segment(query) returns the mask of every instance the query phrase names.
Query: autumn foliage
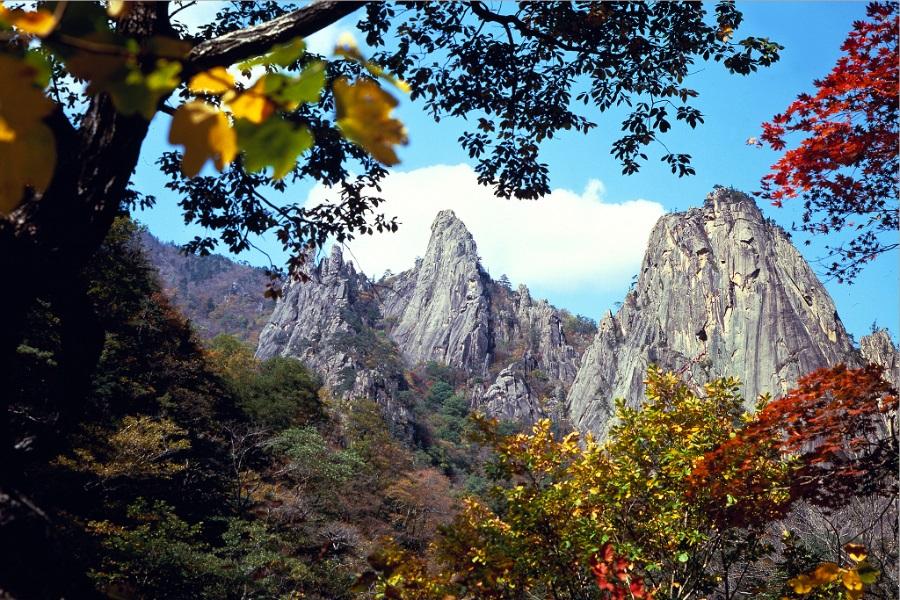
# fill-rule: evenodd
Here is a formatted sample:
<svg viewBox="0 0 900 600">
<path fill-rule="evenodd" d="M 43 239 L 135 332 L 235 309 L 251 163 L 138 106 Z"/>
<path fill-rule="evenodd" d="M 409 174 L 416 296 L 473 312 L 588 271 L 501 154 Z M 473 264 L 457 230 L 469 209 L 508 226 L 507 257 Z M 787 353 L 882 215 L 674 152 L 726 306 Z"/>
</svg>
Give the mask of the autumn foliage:
<svg viewBox="0 0 900 600">
<path fill-rule="evenodd" d="M 612 544 L 608 543 L 602 547 L 600 551 L 591 561 L 591 571 L 595 577 L 598 589 L 608 593 L 611 600 L 641 599 L 652 600 L 654 595 L 648 591 L 642 577 L 630 574 L 632 563 L 626 559 L 617 555 Z"/>
<path fill-rule="evenodd" d="M 326 84 L 326 62 L 307 58 L 302 38 L 273 47 L 267 53 L 233 65 L 231 72 L 221 65 L 193 74 L 186 63 L 191 44 L 171 37 L 154 36 L 140 43 L 111 28 L 107 19 L 122 20 L 130 9 L 127 3 L 109 3 L 106 11 L 90 3 L 60 4 L 53 13 L 42 8 L 35 11 L 9 10 L 0 1 L 0 31 L 10 28 L 19 39 L 0 54 L 0 77 L 7 83 L 0 92 L 0 216 L 17 208 L 27 187 L 42 193 L 49 185 L 57 159 L 53 135 L 41 120 L 57 107 L 42 91 L 50 79 L 53 69 L 63 65 L 74 79 L 86 83 L 87 94 L 107 93 L 120 115 L 140 115 L 150 121 L 163 101 L 185 82 L 190 99 L 173 110 L 168 142 L 184 147 L 181 169 L 186 178 L 196 177 L 209 160 L 221 172 L 241 154 L 244 168 L 249 174 L 271 168 L 272 180 L 280 180 L 295 168 L 299 156 L 314 146 L 314 135 L 306 125 L 293 123 L 290 114 L 305 104 L 319 104 Z M 335 48 L 335 56 L 358 63 L 373 79 L 338 77 L 333 84 L 336 123 L 343 136 L 368 151 L 377 160 L 390 165 L 399 162 L 393 146 L 407 142 L 404 125 L 389 115 L 399 102 L 376 82 L 379 77 L 407 93 L 408 85 L 363 58 L 351 38 Z M 251 83 L 235 79 L 233 71 L 247 75 L 262 67 L 267 71 Z M 38 40 L 42 43 L 39 50 L 29 46 Z M 300 68 L 297 76 L 288 72 Z M 84 34 L 89 43 L 77 38 Z"/>
<path fill-rule="evenodd" d="M 796 147 L 786 151 L 762 180 L 760 194 L 777 206 L 791 198 L 802 198 L 804 205 L 802 231 L 813 234 L 825 234 L 844 230 L 854 233 L 848 242 L 831 248 L 830 272 L 840 280 L 851 281 L 864 264 L 879 254 L 897 247 L 896 234 L 898 227 L 898 84 L 898 3 L 871 3 L 867 10 L 868 20 L 857 21 L 841 48 L 844 53 L 828 76 L 814 82 L 816 90 L 813 94 L 802 93 L 785 110 L 763 125 L 762 140 L 776 151 L 784 150 L 794 135 L 804 138 Z"/>
<path fill-rule="evenodd" d="M 820 369 L 802 378 L 797 387 L 782 397 L 765 405 L 736 435 L 708 454 L 698 463 L 691 476 L 695 488 L 704 490 L 712 501 L 711 508 L 723 523 L 743 525 L 767 521 L 784 514 L 795 501 L 803 500 L 828 508 L 838 508 L 854 496 L 876 493 L 886 478 L 896 475 L 898 465 L 896 427 L 897 395 L 881 377 L 882 368 L 872 365 L 859 370 L 842 366 Z M 771 466 L 785 459 L 791 470 L 778 478 L 773 478 Z M 777 483 L 791 492 L 777 501 L 768 491 Z"/>
<path fill-rule="evenodd" d="M 854 369 L 841 366 L 817 371 L 801 379 L 797 387 L 773 402 L 763 398 L 756 414 L 745 413 L 735 379 L 716 380 L 697 392 L 674 375 L 652 368 L 647 372 L 647 400 L 640 409 L 617 404 L 615 424 L 604 442 L 574 433 L 556 437 L 549 421 L 540 421 L 528 432 L 502 436 L 492 421 L 478 418 L 479 439 L 495 452 L 493 468 L 498 484 L 487 499 L 467 498 L 455 520 L 435 542 L 430 559 L 437 567 L 391 543 L 369 561 L 372 568 L 359 582 L 384 598 L 523 598 L 527 597 L 628 599 L 755 596 L 821 593 L 856 599 L 880 577 L 861 544 L 846 545 L 847 566 L 821 559 L 802 563 L 777 575 L 769 568 L 750 578 L 746 566 L 772 557 L 775 548 L 766 534 L 771 524 L 782 519 L 797 502 L 805 501 L 829 510 L 845 506 L 856 497 L 890 493 L 898 463 L 894 423 L 898 400 L 876 366 Z"/>
</svg>

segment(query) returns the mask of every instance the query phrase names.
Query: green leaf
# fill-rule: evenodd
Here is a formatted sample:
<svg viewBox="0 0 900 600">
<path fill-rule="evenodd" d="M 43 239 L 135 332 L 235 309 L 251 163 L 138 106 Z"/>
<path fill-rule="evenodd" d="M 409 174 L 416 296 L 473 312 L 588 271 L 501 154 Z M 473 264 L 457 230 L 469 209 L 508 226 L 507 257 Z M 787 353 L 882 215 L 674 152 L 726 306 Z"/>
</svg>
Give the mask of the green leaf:
<svg viewBox="0 0 900 600">
<path fill-rule="evenodd" d="M 875 583 L 880 575 L 880 571 L 872 567 L 867 561 L 864 561 L 857 566 L 857 573 L 861 582 L 867 585 L 871 585 Z"/>
<path fill-rule="evenodd" d="M 239 146 L 244 154 L 244 167 L 249 172 L 256 172 L 269 166 L 273 167 L 273 179 L 281 179 L 293 169 L 296 163 L 297 157 L 313 145 L 313 136 L 306 127 L 294 125 L 280 118 L 273 117 L 257 125 L 242 118 L 235 123 Z"/>
<path fill-rule="evenodd" d="M 39 49 L 30 49 L 25 54 L 23 61 L 35 70 L 35 77 L 34 82 L 41 87 L 46 87 L 49 83 L 51 76 L 51 68 L 49 60 L 46 54 Z"/>
<path fill-rule="evenodd" d="M 301 103 L 317 103 L 325 83 L 325 62 L 317 61 L 307 66 L 298 77 L 293 78 L 282 74 L 269 74 L 265 80 L 265 93 L 279 104 L 288 105 L 292 108 Z"/>
<path fill-rule="evenodd" d="M 92 82 L 93 86 L 109 93 L 117 110 L 125 115 L 139 113 L 149 121 L 157 111 L 158 104 L 161 98 L 175 88 L 179 83 L 178 75 L 181 70 L 181 64 L 177 62 L 164 60 L 157 60 L 156 69 L 147 74 L 143 73 L 138 66 L 130 66 L 127 74 L 122 81 Z"/>
<path fill-rule="evenodd" d="M 300 37 L 286 44 L 276 46 L 268 53 L 237 64 L 237 68 L 242 71 L 248 70 L 255 66 L 262 65 L 277 65 L 283 67 L 288 67 L 298 60 L 305 52 L 306 47 L 304 42 Z"/>
<path fill-rule="evenodd" d="M 682 563 L 686 563 L 689 559 L 689 554 L 686 552 L 682 552 L 677 555 L 677 558 L 678 562 Z"/>
</svg>

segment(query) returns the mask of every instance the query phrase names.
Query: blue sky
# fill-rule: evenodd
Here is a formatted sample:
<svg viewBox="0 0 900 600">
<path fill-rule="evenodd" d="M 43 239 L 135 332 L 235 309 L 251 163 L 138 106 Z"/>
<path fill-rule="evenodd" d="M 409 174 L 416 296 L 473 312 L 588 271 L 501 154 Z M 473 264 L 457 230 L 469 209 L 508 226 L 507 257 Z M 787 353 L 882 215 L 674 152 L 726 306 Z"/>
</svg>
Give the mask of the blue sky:
<svg viewBox="0 0 900 600">
<path fill-rule="evenodd" d="M 854 20 L 865 16 L 864 2 L 739 2 L 746 19 L 736 34 L 769 37 L 785 46 L 779 63 L 746 77 L 729 75 L 719 64 L 699 64 L 689 83 L 701 93 L 697 102 L 706 122 L 695 130 L 677 124 L 663 139 L 671 150 L 691 154 L 697 175 L 677 179 L 654 155 L 637 175 L 625 176 L 608 151 L 619 130 L 619 115 L 594 116 L 600 126 L 588 135 L 568 134 L 544 144 L 542 158 L 549 166 L 553 195 L 540 201 L 521 203 L 496 199 L 472 182 L 470 161 L 456 142 L 463 124 L 449 119 L 436 125 L 416 103 L 404 100 L 397 113 L 409 130 L 410 144 L 399 153 L 402 161 L 385 190 L 387 214 L 396 214 L 405 225 L 394 240 L 384 236 L 355 242 L 349 246 L 360 267 L 372 276 L 410 266 L 416 255 L 424 253 L 428 223 L 439 208 L 453 208 L 472 230 L 487 268 L 495 277 L 507 272 L 514 284 L 527 283 L 535 296 L 549 298 L 555 305 L 596 318 L 621 300 L 639 264 L 650 226 L 660 214 L 699 205 L 715 183 L 751 192 L 777 157 L 775 153 L 745 144 L 748 137 L 760 135 L 759 124 L 784 109 L 797 93 L 812 89 L 812 80 L 828 73 L 839 55 L 839 48 Z M 859 338 L 875 320 L 896 335 L 898 328 L 898 258 L 896 253 L 873 262 L 852 286 L 825 281 L 848 330 Z M 155 119 L 134 180 L 138 188 L 159 197 L 157 207 L 136 215 L 157 237 L 182 243 L 199 231 L 185 226 L 174 198 L 161 187 L 164 181 L 153 162 L 164 147 L 169 117 L 161 114 Z M 292 187 L 284 199 L 301 203 L 327 199 L 327 191 L 302 183 Z M 312 45 L 322 50 L 332 46 L 339 32 L 353 30 L 353 15 L 312 39 Z M 794 208 L 761 207 L 764 213 L 788 229 L 800 213 Z M 285 259 L 274 239 L 258 241 L 277 261 Z M 798 246 L 810 261 L 823 254 L 817 240 L 812 246 Z M 238 258 L 258 264 L 265 262 L 261 254 L 245 254 Z"/>
</svg>

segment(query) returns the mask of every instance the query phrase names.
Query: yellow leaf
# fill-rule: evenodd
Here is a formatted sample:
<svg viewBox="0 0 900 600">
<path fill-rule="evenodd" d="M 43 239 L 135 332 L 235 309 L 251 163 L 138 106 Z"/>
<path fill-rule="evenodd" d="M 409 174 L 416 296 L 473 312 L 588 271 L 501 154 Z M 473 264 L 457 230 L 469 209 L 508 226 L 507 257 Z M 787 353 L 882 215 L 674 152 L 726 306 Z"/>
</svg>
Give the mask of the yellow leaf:
<svg viewBox="0 0 900 600">
<path fill-rule="evenodd" d="M 395 78 L 393 81 L 396 87 L 405 93 L 410 93 L 411 88 L 407 82 L 399 78 Z"/>
<path fill-rule="evenodd" d="M 867 551 L 865 547 L 860 544 L 849 543 L 844 546 L 844 549 L 852 560 L 855 562 L 859 562 L 865 560 L 867 556 Z"/>
<path fill-rule="evenodd" d="M 41 125 L 34 128 L 25 136 L 10 143 L 0 142 L 0 214 L 7 214 L 16 208 L 21 201 L 23 189 L 27 186 L 39 191 L 46 189 L 52 178 L 55 165 L 55 140 L 51 131 L 45 126 Z"/>
<path fill-rule="evenodd" d="M 235 117 L 236 118 L 243 118 L 255 124 L 260 124 L 268 118 L 274 111 L 276 105 L 265 95 L 265 76 L 263 76 L 249 89 L 241 93 L 235 98 L 226 103 Z"/>
<path fill-rule="evenodd" d="M 343 57 L 363 63 L 365 63 L 365 59 L 361 53 L 354 37 L 350 32 L 345 31 L 339 35 L 334 51 L 334 55 Z"/>
<path fill-rule="evenodd" d="M 344 77 L 334 82 L 334 92 L 337 116 L 337 122 L 345 136 L 365 149 L 378 161 L 388 165 L 393 165 L 400 162 L 392 146 L 407 143 L 406 129 L 399 120 L 391 118 L 390 113 L 397 104 L 396 100 L 373 81 L 362 79 L 351 85 Z"/>
<path fill-rule="evenodd" d="M 840 569 L 837 564 L 830 562 L 825 562 L 827 563 L 820 564 L 813 572 L 811 577 L 813 585 L 820 586 L 832 582 L 840 575 Z"/>
<path fill-rule="evenodd" d="M 234 77 L 223 67 L 216 67 L 192 77 L 188 86 L 190 91 L 194 93 L 201 93 L 215 95 L 220 95 L 234 88 L 235 82 Z"/>
<path fill-rule="evenodd" d="M 45 37 L 51 33 L 56 26 L 56 20 L 51 12 L 44 10 L 40 10 L 32 12 L 19 9 L 9 10 L 0 3 L 0 21 L 15 27 L 25 33 Z"/>
<path fill-rule="evenodd" d="M 788 581 L 788 582 L 796 594 L 807 594 L 812 590 L 813 586 L 810 578 L 806 575 L 800 575 Z"/>
<path fill-rule="evenodd" d="M 15 132 L 12 128 L 3 117 L 0 117 L 0 142 L 12 142 L 15 138 Z"/>
<path fill-rule="evenodd" d="M 718 31 L 717 36 L 722 42 L 727 42 L 733 34 L 734 30 L 732 26 L 726 24 L 721 26 Z"/>
<path fill-rule="evenodd" d="M 174 115 L 168 141 L 173 144 L 180 144 L 185 147 L 182 166 L 185 176 L 190 177 L 197 175 L 207 160 L 212 159 L 220 171 L 235 158 L 237 151 L 236 135 L 229 122 L 227 116 L 215 107 L 207 103 L 199 101 L 192 101 L 181 106 Z"/>
<path fill-rule="evenodd" d="M 863 590 L 863 583 L 855 569 L 842 572 L 842 581 L 844 586 L 847 590 L 854 591 Z"/>
<path fill-rule="evenodd" d="M 128 3 L 124 0 L 109 0 L 107 8 L 107 13 L 111 18 L 119 19 L 128 13 L 129 8 Z"/>
<path fill-rule="evenodd" d="M 34 84 L 36 72 L 33 67 L 8 55 L 0 54 L 0 104 L 0 214 L 9 214 L 21 201 L 23 189 L 28 186 L 42 192 L 49 184 L 55 164 L 55 142 L 52 132 L 43 122 L 43 118 L 53 110 L 54 105 Z"/>
</svg>

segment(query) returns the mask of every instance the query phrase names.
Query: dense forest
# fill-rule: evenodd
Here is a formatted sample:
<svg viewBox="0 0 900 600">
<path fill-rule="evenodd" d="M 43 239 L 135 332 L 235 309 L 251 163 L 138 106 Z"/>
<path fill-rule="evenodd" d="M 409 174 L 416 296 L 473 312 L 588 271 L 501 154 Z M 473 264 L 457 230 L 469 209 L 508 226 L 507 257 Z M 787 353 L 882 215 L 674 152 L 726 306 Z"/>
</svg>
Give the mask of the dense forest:
<svg viewBox="0 0 900 600">
<path fill-rule="evenodd" d="M 30 314 L 28 338 L 18 351 L 14 426 L 29 447 L 26 477 L 40 483 L 32 497 L 54 529 L 51 545 L 30 546 L 24 536 L 3 556 L 6 585 L 12 594 L 165 598 L 351 598 L 361 594 L 401 598 L 516 597 L 527 591 L 559 598 L 738 596 L 777 597 L 816 590 L 817 598 L 865 588 L 867 596 L 889 598 L 894 594 L 897 550 L 895 398 L 875 367 L 854 371 L 841 367 L 814 373 L 784 398 L 762 403 L 752 417 L 744 413 L 734 380 L 719 380 L 694 391 L 672 374 L 650 371 L 646 404 L 640 411 L 618 405 L 618 421 L 605 441 L 582 438 L 541 420 L 530 429 L 469 414 L 469 402 L 456 392 L 463 376 L 435 362 L 405 374 L 420 428 L 413 440 L 396 439 L 375 403 L 361 398 L 349 403 L 332 397 L 315 375 L 294 359 L 278 357 L 259 362 L 245 343 L 224 334 L 202 342 L 161 291 L 158 276 L 144 255 L 131 220 L 119 218 L 86 275 L 91 303 L 104 306 L 102 362 L 86 384 L 90 401 L 79 415 L 64 415 L 50 401 L 74 383 L 61 365 L 60 326 L 53 303 L 43 302 Z M 50 562 L 58 577 L 45 577 Z"/>
<path fill-rule="evenodd" d="M 176 19 L 191 2 L 0 3 L 0 308 L 0 598 L 551 600 L 847 599 L 896 597 L 898 578 L 898 353 L 887 333 L 877 329 L 857 348 L 827 294 L 786 231 L 766 221 L 750 196 L 718 185 L 702 206 L 658 220 L 643 265 L 622 303 L 599 322 L 532 299 L 527 287 L 489 278 L 466 226 L 448 209 L 438 213 L 425 256 L 410 270 L 374 281 L 344 261 L 338 249 L 318 264 L 313 257 L 326 245 L 399 228 L 381 209 L 380 187 L 409 133 L 393 112 L 405 93 L 435 119 L 469 117 L 459 141 L 481 183 L 503 198 L 536 199 L 551 192 L 539 145 L 564 131 L 590 133 L 597 114 L 615 109 L 625 116 L 610 152 L 626 176 L 636 174 L 652 152 L 677 178 L 695 174 L 690 157 L 659 142 L 675 121 L 694 130 L 704 119 L 684 78 L 701 62 L 718 63 L 728 75 L 748 75 L 775 64 L 783 47 L 763 36 L 734 37 L 744 18 L 734 3 L 375 3 L 322 1 L 298 7 L 272 2 L 223 4 L 214 20 L 193 28 Z M 841 282 L 852 281 L 879 256 L 897 250 L 898 5 L 874 2 L 848 35 L 834 70 L 763 127 L 762 142 L 784 155 L 761 180 L 758 199 L 801 206 L 799 232 L 832 236 L 824 269 Z M 186 222 L 205 229 L 180 251 L 157 242 L 133 218 L 160 190 L 135 189 L 132 176 L 156 115 L 167 118 L 169 145 L 154 159 Z M 237 254 L 268 232 L 291 257 L 286 269 L 257 269 L 209 254 L 220 243 Z M 340 38 L 331 57 L 316 55 L 302 41 L 358 10 L 370 57 L 351 39 Z M 312 179 L 334 191 L 334 201 L 316 206 L 271 201 L 293 180 Z M 723 355 L 735 365 L 776 366 L 743 382 L 718 370 Z"/>
</svg>

